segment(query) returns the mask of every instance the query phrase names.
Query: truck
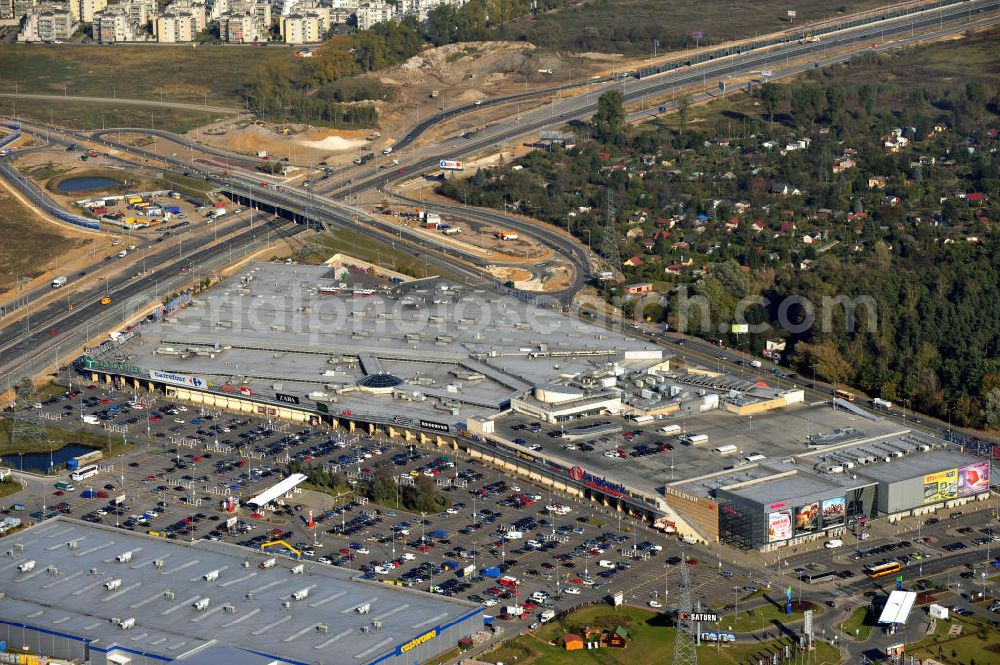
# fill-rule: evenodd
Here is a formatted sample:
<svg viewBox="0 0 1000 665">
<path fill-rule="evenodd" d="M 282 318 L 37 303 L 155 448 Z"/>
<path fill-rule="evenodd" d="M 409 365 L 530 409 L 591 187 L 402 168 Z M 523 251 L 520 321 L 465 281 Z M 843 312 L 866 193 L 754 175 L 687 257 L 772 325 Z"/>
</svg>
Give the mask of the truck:
<svg viewBox="0 0 1000 665">
<path fill-rule="evenodd" d="M 539 620 L 541 623 L 545 623 L 551 620 L 555 617 L 556 613 L 553 609 L 548 609 L 544 611 L 539 615 Z"/>
<path fill-rule="evenodd" d="M 119 251 L 117 255 L 119 258 L 123 258 L 127 256 L 128 250 L 126 249 L 122 249 L 124 250 Z"/>
<path fill-rule="evenodd" d="M 206 216 L 211 219 L 217 219 L 221 217 L 226 214 L 227 210 L 223 207 L 224 208 L 214 208 L 207 213 Z"/>
<path fill-rule="evenodd" d="M 477 568 L 473 565 L 466 565 L 460 572 L 459 577 L 468 577 L 474 574 Z"/>
<path fill-rule="evenodd" d="M 58 288 L 66 284 L 69 279 L 65 276 L 59 276 L 52 280 L 51 285 L 52 288 Z"/>
<path fill-rule="evenodd" d="M 504 534 L 504 540 L 519 540 L 523 538 L 523 532 L 515 530 L 510 530 Z"/>
<path fill-rule="evenodd" d="M 892 402 L 881 398 L 873 398 L 872 403 L 873 407 L 888 410 L 892 408 Z"/>
</svg>

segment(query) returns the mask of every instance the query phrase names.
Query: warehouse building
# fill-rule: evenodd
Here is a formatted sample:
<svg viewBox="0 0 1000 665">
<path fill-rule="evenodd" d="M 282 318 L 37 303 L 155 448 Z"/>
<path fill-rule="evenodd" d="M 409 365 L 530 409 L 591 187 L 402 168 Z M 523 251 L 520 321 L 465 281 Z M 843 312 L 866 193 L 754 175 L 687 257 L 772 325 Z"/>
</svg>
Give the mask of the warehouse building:
<svg viewBox="0 0 1000 665">
<path fill-rule="evenodd" d="M 59 517 L 39 524 L 4 539 L 0 574 L 0 641 L 6 641 L 8 649 L 95 665 L 178 662 L 185 664 L 258 663 L 400 665 L 427 661 L 454 647 L 460 639 L 483 629 L 482 606 L 405 588 L 360 580 L 351 570 L 258 553 L 234 545 L 208 541 L 183 543 Z"/>
</svg>

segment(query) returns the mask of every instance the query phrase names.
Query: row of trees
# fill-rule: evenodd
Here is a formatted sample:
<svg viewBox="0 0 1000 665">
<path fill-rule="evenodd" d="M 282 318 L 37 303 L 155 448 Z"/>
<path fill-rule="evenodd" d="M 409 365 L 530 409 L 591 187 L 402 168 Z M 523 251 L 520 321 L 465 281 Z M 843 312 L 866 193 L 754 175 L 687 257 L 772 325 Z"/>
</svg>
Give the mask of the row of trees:
<svg viewBox="0 0 1000 665">
<path fill-rule="evenodd" d="M 354 488 L 343 473 L 323 470 L 323 464 L 294 461 L 288 464 L 288 473 L 301 473 L 307 476 L 307 482 L 320 490 L 333 495 L 355 493 L 360 493 L 370 500 L 383 506 L 398 508 L 414 513 L 439 513 L 450 506 L 450 502 L 436 485 L 433 479 L 422 475 L 416 478 L 413 485 L 398 485 L 395 478 L 389 472 L 380 472 L 372 482 Z"/>
</svg>

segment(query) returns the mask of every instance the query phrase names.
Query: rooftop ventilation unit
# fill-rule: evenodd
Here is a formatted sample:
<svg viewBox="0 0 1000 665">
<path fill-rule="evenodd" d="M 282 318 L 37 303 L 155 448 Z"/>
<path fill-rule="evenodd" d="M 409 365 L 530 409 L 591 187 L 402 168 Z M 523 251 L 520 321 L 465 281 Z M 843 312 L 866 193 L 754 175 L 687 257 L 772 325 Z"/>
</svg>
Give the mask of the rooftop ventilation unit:
<svg viewBox="0 0 1000 665">
<path fill-rule="evenodd" d="M 225 612 L 229 614 L 235 614 L 237 610 L 235 606 L 229 603 L 226 603 L 223 607 L 224 612 Z"/>
<path fill-rule="evenodd" d="M 253 592 L 249 592 L 245 594 L 245 599 L 249 601 L 251 601 L 255 598 Z"/>
<path fill-rule="evenodd" d="M 309 588 L 305 588 L 294 592 L 291 596 L 293 600 L 299 601 L 307 598 L 309 594 Z"/>
<path fill-rule="evenodd" d="M 164 567 L 165 563 L 163 559 L 158 559 L 154 560 L 153 564 L 155 568 L 159 569 Z"/>
<path fill-rule="evenodd" d="M 329 630 L 327 625 L 325 624 L 318 624 L 316 627 L 317 632 L 321 633 L 322 634 L 328 634 Z"/>
<path fill-rule="evenodd" d="M 196 611 L 203 611 L 207 609 L 209 605 L 210 599 L 206 597 L 195 601 L 192 605 Z"/>
<path fill-rule="evenodd" d="M 18 570 L 23 573 L 32 571 L 35 568 L 36 562 L 35 560 L 29 560 L 18 565 Z"/>
<path fill-rule="evenodd" d="M 128 618 L 123 620 L 119 623 L 119 627 L 123 630 L 128 630 L 134 627 L 136 622 L 135 618 Z"/>
<path fill-rule="evenodd" d="M 291 603 L 288 601 L 284 601 L 283 600 L 282 605 L 285 609 L 289 609 L 291 607 Z"/>
<path fill-rule="evenodd" d="M 18 553 L 22 553 L 24 550 L 24 545 L 21 543 L 16 543 L 13 547 L 14 551 Z"/>
<path fill-rule="evenodd" d="M 109 591 L 113 591 L 121 587 L 122 583 L 122 579 L 114 579 L 108 581 L 104 583 L 104 587 Z"/>
<path fill-rule="evenodd" d="M 294 574 L 303 574 L 304 570 L 304 566 L 303 564 L 299 564 L 294 566 L 291 568 L 291 573 Z"/>
<path fill-rule="evenodd" d="M 175 596 L 175 595 L 174 591 L 170 590 L 166 590 L 163 595 L 166 600 L 170 601 L 174 600 Z"/>
<path fill-rule="evenodd" d="M 356 607 L 356 613 L 364 615 L 369 613 L 371 608 L 370 603 L 366 603 Z"/>
<path fill-rule="evenodd" d="M 219 570 L 212 570 L 207 573 L 203 576 L 205 581 L 212 582 L 218 579 L 220 572 Z"/>
<path fill-rule="evenodd" d="M 78 549 L 79 542 L 75 540 L 72 540 L 67 542 L 67 547 L 72 550 L 74 550 Z"/>
<path fill-rule="evenodd" d="M 46 570 L 47 573 L 51 575 L 58 575 L 59 571 L 57 567 L 53 565 L 49 565 Z"/>
<path fill-rule="evenodd" d="M 97 568 L 90 568 L 89 570 L 89 574 L 92 575 L 96 575 L 99 573 L 98 572 Z"/>
<path fill-rule="evenodd" d="M 118 555 L 115 559 L 119 562 L 124 563 L 131 561 L 132 557 L 132 552 L 128 551 Z"/>
</svg>

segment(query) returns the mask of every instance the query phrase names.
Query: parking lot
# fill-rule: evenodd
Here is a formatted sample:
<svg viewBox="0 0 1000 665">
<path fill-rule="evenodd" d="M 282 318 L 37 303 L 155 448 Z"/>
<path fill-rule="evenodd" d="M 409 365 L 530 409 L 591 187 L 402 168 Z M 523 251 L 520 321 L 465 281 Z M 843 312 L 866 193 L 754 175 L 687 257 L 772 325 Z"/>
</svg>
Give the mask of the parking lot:
<svg viewBox="0 0 1000 665">
<path fill-rule="evenodd" d="M 200 411 L 193 407 L 116 392 L 104 386 L 83 385 L 71 399 L 53 398 L 41 410 L 74 425 L 86 418 L 85 429 L 113 428 L 112 438 L 124 436 L 137 447 L 127 455 L 100 462 L 101 472 L 53 495 L 54 478 L 26 509 L 36 520 L 56 510 L 70 516 L 170 538 L 225 540 L 258 549 L 262 543 L 280 540 L 317 562 L 351 568 L 370 578 L 481 602 L 499 616 L 516 607 L 530 624 L 545 607 L 560 610 L 619 591 L 638 604 L 661 603 L 671 567 L 682 564 L 678 542 L 599 506 L 559 496 L 470 461 L 464 454 L 315 428 L 303 428 L 249 417 Z M 306 489 L 273 511 L 242 508 L 232 515 L 223 509 L 223 500 L 230 494 L 244 502 L 288 475 L 288 464 L 298 462 L 345 474 L 359 485 L 338 497 Z M 400 488 L 424 475 L 447 498 L 448 508 L 439 514 L 412 514 L 394 505 L 375 506 L 363 499 L 363 485 L 384 474 L 394 477 Z M 688 555 L 694 586 L 708 598 L 717 584 L 729 585 L 717 566 Z M 314 529 L 308 529 L 308 512 L 312 512 Z M 230 517 L 238 518 L 232 528 L 225 525 Z"/>
</svg>

